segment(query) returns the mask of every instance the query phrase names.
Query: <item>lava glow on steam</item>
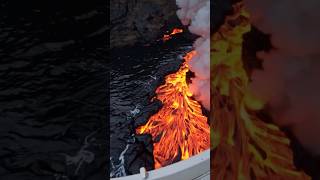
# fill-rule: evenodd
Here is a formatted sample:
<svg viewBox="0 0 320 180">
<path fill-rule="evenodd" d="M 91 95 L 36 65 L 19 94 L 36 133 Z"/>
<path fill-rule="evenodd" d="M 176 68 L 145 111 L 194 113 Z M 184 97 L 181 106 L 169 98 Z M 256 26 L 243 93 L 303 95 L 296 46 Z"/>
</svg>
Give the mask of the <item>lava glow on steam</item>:
<svg viewBox="0 0 320 180">
<path fill-rule="evenodd" d="M 267 180 L 271 179 L 280 180 L 305 180 L 311 178 L 303 172 L 298 170 L 293 163 L 293 154 L 290 148 L 290 141 L 282 131 L 276 126 L 263 120 L 267 118 L 258 113 L 264 108 L 264 103 L 250 93 L 248 89 L 249 81 L 248 75 L 243 66 L 242 46 L 244 34 L 250 31 L 251 27 L 249 20 L 249 15 L 245 10 L 241 2 L 234 5 L 234 14 L 226 18 L 225 23 L 211 38 L 211 105 L 211 109 L 210 116 L 212 120 L 211 125 L 212 130 L 211 137 L 211 167 L 213 170 L 211 173 L 211 179 L 220 180 Z"/>
<path fill-rule="evenodd" d="M 157 88 L 156 93 L 156 98 L 162 102 L 163 106 L 157 113 L 150 117 L 149 121 L 144 125 L 136 129 L 137 134 L 151 134 L 154 141 L 154 152 L 153 152 L 155 164 L 155 168 L 159 168 L 173 163 L 180 159 L 184 160 L 209 148 L 210 144 L 210 139 L 209 135 L 210 131 L 208 122 L 206 117 L 202 114 L 202 110 L 200 104 L 196 101 L 192 99 L 192 94 L 189 89 L 186 79 L 186 75 L 189 70 L 187 63 L 196 53 L 195 51 L 191 51 L 184 57 L 185 61 L 177 72 L 166 76 L 164 84 Z"/>
</svg>

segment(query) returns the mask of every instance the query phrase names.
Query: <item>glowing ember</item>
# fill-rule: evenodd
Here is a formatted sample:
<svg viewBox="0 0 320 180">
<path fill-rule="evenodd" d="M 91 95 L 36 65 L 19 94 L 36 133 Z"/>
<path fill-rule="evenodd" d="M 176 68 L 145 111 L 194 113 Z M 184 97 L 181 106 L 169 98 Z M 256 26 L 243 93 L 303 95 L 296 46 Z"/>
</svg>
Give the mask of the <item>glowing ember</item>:
<svg viewBox="0 0 320 180">
<path fill-rule="evenodd" d="M 164 41 L 170 40 L 171 39 L 173 35 L 180 33 L 184 32 L 183 31 L 183 29 L 175 28 L 174 28 L 172 32 L 169 34 L 165 34 L 162 39 Z"/>
<path fill-rule="evenodd" d="M 163 105 L 159 112 L 152 116 L 147 123 L 147 124 L 137 129 L 138 134 L 148 133 L 152 135 L 154 141 L 158 140 L 159 141 L 154 143 L 154 152 L 153 152 L 155 163 L 155 168 L 159 168 L 173 163 L 181 158 L 183 160 L 187 159 L 191 156 L 199 153 L 204 150 L 208 149 L 210 145 L 209 132 L 209 126 L 207 122 L 207 118 L 203 116 L 200 104 L 191 98 L 192 94 L 189 90 L 186 80 L 186 73 L 189 71 L 187 63 L 195 54 L 195 51 L 191 51 L 184 57 L 185 61 L 176 73 L 166 76 L 165 80 L 165 84 L 158 87 L 156 91 L 158 99 L 162 101 Z"/>
<path fill-rule="evenodd" d="M 211 52 L 211 110 L 210 115 L 213 121 L 211 122 L 212 132 L 211 136 L 213 152 L 211 158 L 211 165 L 214 170 L 211 174 L 211 178 L 219 180 L 240 179 L 260 179 L 264 180 L 271 179 L 284 180 L 288 179 L 293 180 L 298 180 L 311 179 L 305 173 L 297 170 L 293 163 L 293 156 L 292 151 L 289 146 L 289 140 L 283 132 L 275 125 L 264 122 L 258 112 L 263 108 L 264 103 L 260 101 L 249 93 L 248 88 L 249 79 L 243 67 L 242 58 L 242 51 L 243 35 L 250 31 L 249 14 L 244 10 L 242 2 L 234 5 L 234 15 L 227 17 L 225 23 L 218 32 L 213 35 L 211 39 L 212 43 Z"/>
</svg>

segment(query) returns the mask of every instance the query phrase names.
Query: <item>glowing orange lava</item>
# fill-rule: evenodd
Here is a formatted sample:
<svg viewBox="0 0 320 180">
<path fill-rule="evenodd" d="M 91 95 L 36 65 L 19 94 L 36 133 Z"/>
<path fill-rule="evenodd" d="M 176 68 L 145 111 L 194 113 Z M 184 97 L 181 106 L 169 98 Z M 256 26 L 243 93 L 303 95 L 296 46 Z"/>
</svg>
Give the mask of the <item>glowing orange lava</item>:
<svg viewBox="0 0 320 180">
<path fill-rule="evenodd" d="M 218 180 L 267 180 L 271 179 L 278 180 L 306 180 L 311 178 L 303 172 L 298 170 L 293 163 L 293 154 L 290 145 L 290 141 L 282 131 L 275 125 L 264 121 L 267 118 L 258 114 L 264 108 L 264 102 L 253 96 L 248 89 L 249 81 L 249 77 L 243 66 L 242 46 L 243 40 L 243 35 L 251 30 L 251 26 L 249 20 L 249 15 L 245 10 L 241 2 L 234 5 L 234 14 L 226 18 L 225 23 L 211 38 L 211 109 L 210 116 L 212 120 L 211 125 L 212 130 L 211 137 L 212 144 L 211 165 L 211 179 Z"/>
<path fill-rule="evenodd" d="M 171 39 L 173 35 L 180 33 L 184 32 L 183 31 L 183 29 L 175 28 L 174 28 L 172 32 L 169 34 L 165 34 L 162 39 L 164 41 L 170 40 Z"/>
<path fill-rule="evenodd" d="M 180 159 L 184 160 L 209 148 L 210 144 L 210 140 L 209 135 L 210 131 L 207 119 L 202 113 L 201 107 L 199 103 L 192 99 L 192 94 L 189 89 L 186 79 L 186 73 L 189 71 L 187 63 L 196 53 L 195 51 L 191 51 L 184 57 L 185 61 L 176 73 L 166 76 L 165 80 L 165 84 L 157 88 L 156 93 L 157 93 L 156 97 L 162 102 L 163 106 L 156 115 L 153 115 L 145 125 L 140 127 L 136 130 L 137 134 L 143 134 L 147 133 L 152 135 L 154 142 L 154 152 L 153 152 L 155 163 L 155 168 L 159 168 L 170 164 Z"/>
</svg>

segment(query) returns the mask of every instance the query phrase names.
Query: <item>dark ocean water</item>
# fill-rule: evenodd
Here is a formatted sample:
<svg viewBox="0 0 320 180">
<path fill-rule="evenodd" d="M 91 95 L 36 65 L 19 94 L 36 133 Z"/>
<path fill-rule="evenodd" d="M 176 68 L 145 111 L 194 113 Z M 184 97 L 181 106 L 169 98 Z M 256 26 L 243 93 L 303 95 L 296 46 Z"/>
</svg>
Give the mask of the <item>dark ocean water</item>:
<svg viewBox="0 0 320 180">
<path fill-rule="evenodd" d="M 146 167 L 147 170 L 152 170 L 154 165 L 152 152 L 153 148 L 151 136 L 145 135 L 135 135 L 135 128 L 147 122 L 148 118 L 161 108 L 161 103 L 157 101 L 150 103 L 150 100 L 154 95 L 156 89 L 164 80 L 165 75 L 172 73 L 178 70 L 182 61 L 182 56 L 191 49 L 192 42 L 184 42 L 174 39 L 167 43 L 160 45 L 154 45 L 150 47 L 140 47 L 119 49 L 111 53 L 112 65 L 111 64 L 110 97 L 110 177 L 117 177 L 139 173 L 140 167 Z"/>
<path fill-rule="evenodd" d="M 0 158 L 0 180 L 62 180 L 81 179 L 85 180 L 105 178 L 107 173 L 106 136 L 107 76 L 108 66 L 107 57 L 106 20 L 105 1 L 96 2 L 46 1 L 20 1 L 12 0 L 8 1 L 0 0 Z"/>
</svg>

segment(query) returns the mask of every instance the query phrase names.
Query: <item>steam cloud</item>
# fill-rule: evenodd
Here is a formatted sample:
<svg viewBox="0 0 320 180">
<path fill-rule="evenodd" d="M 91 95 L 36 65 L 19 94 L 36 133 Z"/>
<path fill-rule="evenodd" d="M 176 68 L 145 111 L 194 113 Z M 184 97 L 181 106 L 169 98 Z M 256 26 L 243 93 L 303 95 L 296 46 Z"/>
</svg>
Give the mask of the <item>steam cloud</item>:
<svg viewBox="0 0 320 180">
<path fill-rule="evenodd" d="M 260 52 L 256 55 L 263 60 L 264 71 L 255 71 L 253 74 L 251 88 L 256 95 L 268 102 L 274 120 L 278 125 L 290 128 L 302 145 L 314 154 L 320 155 L 320 141 L 316 138 L 320 136 L 320 85 L 319 81 L 320 75 L 320 23 L 319 19 L 320 15 L 320 0 L 314 0 L 303 1 L 299 0 L 284 0 L 280 1 L 272 0 L 244 0 L 246 7 L 252 16 L 252 23 L 263 32 L 271 35 L 271 41 L 275 49 L 268 53 Z"/>
<path fill-rule="evenodd" d="M 184 25 L 189 25 L 189 31 L 200 36 L 194 43 L 193 45 L 197 53 L 189 62 L 189 66 L 191 71 L 195 73 L 195 78 L 192 78 L 192 82 L 190 85 L 190 89 L 193 93 L 196 99 L 202 103 L 206 109 L 210 110 L 210 46 L 210 0 L 176 0 L 177 5 L 180 8 L 177 12 L 178 17 Z"/>
</svg>

